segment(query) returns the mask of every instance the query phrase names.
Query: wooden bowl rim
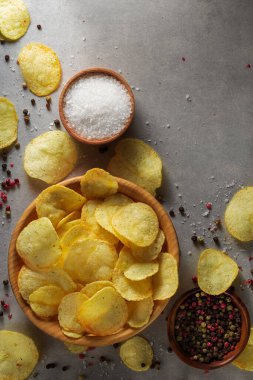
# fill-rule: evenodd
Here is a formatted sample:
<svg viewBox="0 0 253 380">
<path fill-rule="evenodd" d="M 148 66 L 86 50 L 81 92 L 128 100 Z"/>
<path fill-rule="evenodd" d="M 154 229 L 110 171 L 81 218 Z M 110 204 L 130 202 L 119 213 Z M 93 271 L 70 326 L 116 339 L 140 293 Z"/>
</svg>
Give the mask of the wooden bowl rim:
<svg viewBox="0 0 253 380">
<path fill-rule="evenodd" d="M 9 278 L 13 293 L 20 307 L 31 322 L 41 330 L 51 336 L 64 342 L 79 345 L 89 346 L 93 347 L 111 345 L 127 339 L 139 333 L 151 324 L 161 313 L 164 310 L 170 299 L 162 301 L 155 301 L 155 306 L 149 322 L 143 327 L 136 329 L 129 327 L 125 327 L 117 333 L 109 336 L 100 337 L 87 335 L 77 339 L 72 339 L 67 337 L 62 333 L 57 320 L 49 320 L 47 321 L 37 318 L 27 303 L 23 299 L 18 290 L 18 286 L 17 282 L 18 272 L 24 264 L 16 251 L 16 240 L 21 230 L 33 219 L 29 218 L 35 210 L 36 197 L 31 204 L 26 209 L 17 223 L 12 233 L 9 247 L 8 264 Z M 170 252 L 175 258 L 179 265 L 179 246 L 177 236 L 173 224 L 165 210 L 161 205 L 150 193 L 138 186 L 121 178 L 115 177 L 119 185 L 119 192 L 131 196 L 130 194 L 134 195 L 136 199 L 150 205 L 156 213 L 166 238 L 166 242 Z M 76 186 L 80 183 L 81 175 L 64 181 L 58 184 L 69 187 Z"/>
<path fill-rule="evenodd" d="M 242 301 L 239 296 L 232 291 L 227 290 L 224 294 L 232 298 L 233 302 L 240 311 L 241 316 L 242 320 L 242 329 L 245 333 L 241 332 L 241 338 L 239 342 L 235 345 L 235 350 L 225 355 L 223 360 L 219 361 L 214 361 L 211 363 L 203 363 L 196 361 L 192 360 L 183 352 L 181 348 L 176 341 L 174 331 L 175 331 L 174 326 L 176 313 L 180 305 L 190 296 L 196 292 L 201 292 L 201 288 L 197 287 L 184 292 L 174 304 L 171 309 L 167 323 L 167 327 L 168 335 L 171 346 L 173 350 L 180 359 L 190 366 L 200 369 L 205 370 L 210 370 L 219 368 L 228 364 L 232 361 L 243 351 L 247 344 L 250 334 L 250 318 L 249 313 L 246 306 Z M 240 349 L 237 348 L 240 343 Z"/>
<path fill-rule="evenodd" d="M 67 81 L 62 90 L 59 99 L 59 112 L 60 118 L 64 127 L 70 135 L 80 142 L 92 145 L 101 145 L 106 144 L 113 141 L 119 137 L 124 134 L 131 124 L 134 116 L 135 106 L 135 100 L 133 92 L 130 86 L 123 76 L 116 72 L 110 69 L 101 67 L 92 67 L 80 71 L 73 76 Z M 131 112 L 129 117 L 126 122 L 125 126 L 117 133 L 109 137 L 98 139 L 89 139 L 81 136 L 73 130 L 70 126 L 70 122 L 65 116 L 63 108 L 65 95 L 74 82 L 78 80 L 83 76 L 93 75 L 100 74 L 111 76 L 118 80 L 126 89 L 130 97 L 131 107 Z"/>
</svg>

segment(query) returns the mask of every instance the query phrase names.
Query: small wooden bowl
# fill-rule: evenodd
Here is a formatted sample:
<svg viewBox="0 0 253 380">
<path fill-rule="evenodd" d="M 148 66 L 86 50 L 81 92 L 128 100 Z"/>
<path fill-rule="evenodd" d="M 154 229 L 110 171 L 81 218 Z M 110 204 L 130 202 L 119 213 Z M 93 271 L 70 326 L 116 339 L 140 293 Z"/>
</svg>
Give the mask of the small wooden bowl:
<svg viewBox="0 0 253 380">
<path fill-rule="evenodd" d="M 223 360 L 219 361 L 214 361 L 210 363 L 203 363 L 193 360 L 183 352 L 175 337 L 175 320 L 178 308 L 186 299 L 196 293 L 202 290 L 199 288 L 195 288 L 190 290 L 185 293 L 176 301 L 171 310 L 169 315 L 168 322 L 168 335 L 171 346 L 173 350 L 180 359 L 190 366 L 204 370 L 209 370 L 219 368 L 229 363 L 235 359 L 244 349 L 248 341 L 250 333 L 250 319 L 248 311 L 245 305 L 241 300 L 234 292 L 230 291 L 225 292 L 224 294 L 231 297 L 232 301 L 240 311 L 242 321 L 241 330 L 241 338 L 235 347 L 235 350 L 230 352 L 224 356 Z"/>
<path fill-rule="evenodd" d="M 98 67 L 86 69 L 79 72 L 69 79 L 69 80 L 64 86 L 59 98 L 59 112 L 62 123 L 65 128 L 71 136 L 81 142 L 93 145 L 101 145 L 106 144 L 113 141 L 122 135 L 127 130 L 131 123 L 133 119 L 135 107 L 135 102 L 134 95 L 131 88 L 124 78 L 116 72 L 112 70 Z M 111 76 L 118 80 L 124 86 L 127 91 L 130 98 L 131 106 L 131 111 L 130 115 L 125 124 L 124 128 L 117 133 L 109 137 L 98 139 L 89 139 L 85 137 L 81 136 L 72 129 L 70 121 L 65 117 L 64 110 L 65 95 L 73 84 L 83 76 L 91 76 L 97 74 Z"/>
<path fill-rule="evenodd" d="M 159 316 L 166 306 L 169 300 L 159 301 L 155 301 L 153 312 L 149 321 L 144 327 L 138 329 L 134 329 L 127 326 L 117 333 L 109 336 L 99 337 L 90 335 L 84 336 L 79 339 L 70 339 L 63 334 L 59 326 L 57 319 L 45 321 L 38 318 L 32 311 L 28 304 L 24 301 L 19 292 L 18 285 L 18 274 L 23 262 L 16 251 L 16 241 L 18 236 L 24 227 L 33 220 L 37 218 L 34 200 L 24 212 L 12 233 L 9 249 L 8 267 L 9 273 L 9 277 L 13 292 L 20 307 L 33 324 L 46 333 L 62 341 L 74 344 L 89 346 L 104 346 L 125 340 L 137 334 L 149 325 Z M 120 178 L 116 178 L 119 185 L 119 192 L 123 193 L 131 198 L 135 201 L 141 201 L 151 206 L 156 213 L 161 227 L 166 237 L 164 248 L 172 254 L 179 264 L 179 247 L 177 237 L 172 222 L 159 202 L 151 195 L 147 191 L 132 183 Z M 80 182 L 81 176 L 63 181 L 61 184 L 74 190 L 80 193 Z"/>
</svg>

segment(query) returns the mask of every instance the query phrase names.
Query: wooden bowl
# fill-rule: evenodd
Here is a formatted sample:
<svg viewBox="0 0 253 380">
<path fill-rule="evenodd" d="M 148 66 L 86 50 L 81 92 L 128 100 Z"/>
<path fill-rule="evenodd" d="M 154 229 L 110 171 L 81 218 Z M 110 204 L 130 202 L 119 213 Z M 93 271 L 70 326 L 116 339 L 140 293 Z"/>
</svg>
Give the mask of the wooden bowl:
<svg viewBox="0 0 253 380">
<path fill-rule="evenodd" d="M 28 304 L 24 301 L 19 292 L 17 279 L 19 271 L 23 264 L 22 260 L 16 252 L 16 241 L 18 236 L 22 230 L 28 223 L 37 218 L 34 200 L 24 212 L 12 233 L 9 249 L 8 267 L 9 273 L 9 277 L 13 292 L 20 307 L 33 324 L 49 335 L 68 343 L 90 346 L 104 346 L 125 340 L 137 334 L 149 325 L 159 316 L 166 306 L 169 300 L 159 301 L 155 301 L 154 305 L 154 309 L 148 324 L 141 328 L 135 329 L 129 327 L 125 327 L 117 333 L 109 336 L 99 337 L 90 335 L 84 336 L 79 339 L 70 339 L 63 334 L 59 326 L 57 319 L 45 321 L 38 318 L 32 311 Z M 159 202 L 145 190 L 134 184 L 120 178 L 116 178 L 118 182 L 120 192 L 130 197 L 135 201 L 141 201 L 151 206 L 156 213 L 161 227 L 165 235 L 165 242 L 164 249 L 168 250 L 176 259 L 179 264 L 179 247 L 176 234 L 172 222 Z M 77 177 L 63 181 L 61 184 L 70 188 L 80 193 L 80 181 L 81 177 Z"/>
<path fill-rule="evenodd" d="M 134 95 L 131 88 L 124 78 L 116 72 L 112 70 L 98 67 L 86 69 L 79 72 L 69 79 L 69 80 L 64 86 L 59 98 L 59 112 L 61 120 L 63 125 L 70 135 L 79 141 L 85 143 L 93 145 L 101 145 L 106 144 L 116 139 L 126 132 L 131 123 L 133 119 L 135 107 L 135 102 Z M 101 74 L 114 77 L 116 79 L 124 86 L 127 91 L 130 98 L 131 106 L 131 111 L 130 115 L 125 124 L 124 128 L 117 133 L 109 137 L 98 139 L 89 139 L 85 137 L 81 136 L 72 129 L 70 121 L 67 118 L 64 113 L 64 108 L 65 96 L 68 91 L 73 84 L 83 76 L 91 76 L 97 74 Z"/>
<path fill-rule="evenodd" d="M 248 311 L 245 305 L 241 300 L 234 292 L 230 291 L 225 292 L 224 294 L 231 297 L 232 301 L 240 311 L 242 321 L 241 330 L 241 338 L 239 342 L 235 345 L 235 350 L 230 352 L 224 356 L 223 360 L 219 361 L 214 361 L 210 363 L 203 363 L 190 359 L 190 357 L 183 352 L 181 347 L 176 340 L 175 335 L 175 320 L 178 308 L 187 298 L 191 296 L 195 293 L 202 290 L 199 288 L 195 288 L 188 291 L 181 296 L 178 301 L 176 301 L 171 310 L 169 315 L 168 322 L 168 335 L 171 346 L 173 350 L 180 359 L 190 366 L 204 370 L 209 370 L 219 368 L 229 363 L 235 359 L 244 349 L 248 341 L 250 333 L 250 320 Z"/>
</svg>

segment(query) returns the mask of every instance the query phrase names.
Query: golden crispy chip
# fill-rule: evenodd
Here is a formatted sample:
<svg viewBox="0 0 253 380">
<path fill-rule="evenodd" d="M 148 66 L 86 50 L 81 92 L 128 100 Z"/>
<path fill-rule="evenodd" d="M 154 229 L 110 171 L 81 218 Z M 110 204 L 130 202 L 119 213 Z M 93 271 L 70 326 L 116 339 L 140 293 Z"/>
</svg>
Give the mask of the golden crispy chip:
<svg viewBox="0 0 253 380">
<path fill-rule="evenodd" d="M 78 317 L 79 322 L 84 328 L 86 330 L 92 334 L 99 336 L 104 336 L 113 334 L 120 330 L 125 324 L 127 320 L 128 316 L 128 310 L 127 305 L 125 301 L 117 292 L 113 287 L 105 287 L 99 291 L 93 296 L 85 302 L 82 305 L 79 310 Z"/>
<path fill-rule="evenodd" d="M 119 257 L 113 272 L 112 282 L 116 290 L 120 293 L 122 297 L 129 301 L 138 301 L 150 297 L 152 294 L 152 289 L 151 278 L 149 277 L 143 280 L 139 281 L 132 281 L 128 279 L 124 276 L 124 271 L 131 265 L 136 262 L 135 261 L 131 254 L 130 250 L 125 247 L 123 247 L 119 255 Z"/>
<path fill-rule="evenodd" d="M 49 218 L 54 226 L 57 226 L 61 219 L 71 212 L 78 210 L 82 207 L 86 199 L 78 193 L 66 187 L 59 185 L 54 185 L 47 188 L 40 193 L 36 200 L 36 209 L 38 218 L 45 217 Z"/>
<path fill-rule="evenodd" d="M 30 22 L 30 16 L 26 6 L 22 0 L 0 0 L 0 29 L 1 35 L 5 38 L 9 40 L 16 40 L 22 37 L 26 32 L 29 26 Z"/>
<path fill-rule="evenodd" d="M 64 343 L 64 344 L 69 351 L 75 354 L 77 354 L 82 353 L 87 351 L 88 347 L 88 346 L 77 345 L 68 343 Z"/>
<path fill-rule="evenodd" d="M 62 329 L 62 333 L 66 336 L 72 339 L 77 339 L 81 338 L 84 334 L 71 332 L 70 331 L 66 331 Z"/>
<path fill-rule="evenodd" d="M 125 365 L 129 368 L 135 371 L 147 371 L 150 367 L 152 363 L 153 359 L 153 351 L 151 346 L 147 340 L 139 336 L 134 336 L 136 337 L 131 338 L 122 344 L 120 348 L 120 357 Z"/>
<path fill-rule="evenodd" d="M 86 238 L 91 237 L 92 233 L 88 230 L 87 230 L 85 225 L 82 221 L 82 223 L 72 227 L 61 237 L 60 242 L 61 246 L 63 250 L 63 256 L 65 250 L 66 252 L 73 243 L 78 240 L 83 240 Z"/>
<path fill-rule="evenodd" d="M 58 313 L 58 305 L 48 305 L 32 302 L 31 301 L 30 306 L 32 310 L 39 318 L 44 319 L 48 319 L 57 315 Z"/>
<path fill-rule="evenodd" d="M 81 191 L 86 198 L 88 199 L 101 198 L 105 198 L 116 193 L 118 189 L 118 184 L 115 178 L 108 173 L 104 170 L 99 168 L 96 168 L 89 170 L 82 176 L 81 181 Z"/>
<path fill-rule="evenodd" d="M 129 315 L 128 322 L 129 326 L 133 327 L 134 328 L 139 328 L 145 325 L 149 322 L 150 316 L 152 313 L 154 304 L 153 299 L 154 298 L 150 297 L 140 301 L 129 301 L 128 303 L 128 307 Z"/>
<path fill-rule="evenodd" d="M 49 47 L 39 43 L 31 42 L 33 43 L 29 43 L 23 47 L 18 57 L 19 64 L 22 74 L 27 85 L 31 92 L 38 96 L 46 96 L 50 94 L 56 90 L 59 86 L 61 78 L 61 65 L 58 57 L 54 51 Z"/>
<path fill-rule="evenodd" d="M 66 332 L 81 334 L 85 331 L 77 320 L 77 313 L 81 305 L 89 298 L 84 294 L 79 292 L 75 292 L 67 295 L 63 297 L 59 306 L 58 311 L 58 320 L 60 325 L 63 331 L 66 336 Z"/>
<path fill-rule="evenodd" d="M 114 287 L 112 282 L 108 281 L 95 281 L 88 284 L 84 287 L 82 288 L 81 293 L 85 294 L 88 298 L 90 298 L 100 290 L 104 288 L 105 287 Z"/>
<path fill-rule="evenodd" d="M 246 242 L 253 240 L 253 187 L 246 187 L 237 192 L 233 197 L 226 209 L 225 214 L 225 224 L 228 231 L 231 235 L 241 241 Z"/>
<path fill-rule="evenodd" d="M 16 246 L 17 251 L 19 255 L 28 267 L 32 269 L 46 269 L 53 265 L 60 258 L 61 254 L 60 241 L 56 232 L 51 222 L 48 218 L 45 217 L 38 219 L 31 222 L 22 230 L 17 239 Z"/>
<path fill-rule="evenodd" d="M 75 281 L 86 284 L 98 280 L 110 280 L 112 276 L 112 272 L 118 257 L 114 246 L 109 244 L 106 242 L 101 240 L 88 238 L 84 240 L 76 241 L 70 248 L 64 263 L 64 268 Z"/>
<path fill-rule="evenodd" d="M 24 160 L 24 168 L 28 176 L 41 180 L 49 184 L 55 184 L 67 176 L 73 169 L 77 160 L 77 149 L 75 144 L 67 134 L 61 131 L 49 131 L 40 135 L 29 142 L 25 149 Z"/>
<path fill-rule="evenodd" d="M 67 232 L 73 227 L 78 225 L 79 226 L 83 224 L 81 219 L 76 219 L 78 220 L 74 220 L 70 222 L 68 222 L 61 226 L 57 231 L 57 233 L 60 239 L 62 239 L 62 238 L 66 232 Z"/>
<path fill-rule="evenodd" d="M 74 211 L 69 214 L 62 219 L 61 220 L 58 224 L 56 228 L 56 231 L 61 230 L 61 229 L 65 224 L 70 222 L 76 220 L 80 219 L 81 215 L 81 213 L 78 209 L 77 211 Z"/>
<path fill-rule="evenodd" d="M 153 280 L 153 300 L 163 300 L 172 297 L 175 293 L 178 287 L 178 271 L 177 262 L 175 258 L 171 254 L 167 253 L 161 253 L 159 257 L 159 268 L 158 272 L 154 275 Z"/>
<path fill-rule="evenodd" d="M 54 285 L 46 285 L 39 288 L 32 293 L 29 297 L 29 302 L 31 303 L 35 303 L 50 306 L 56 306 L 58 307 L 61 301 L 65 294 L 64 290 L 58 286 Z"/>
<path fill-rule="evenodd" d="M 6 148 L 13 144 L 17 138 L 18 124 L 18 117 L 14 106 L 8 99 L 1 97 L 0 98 L 0 149 Z"/>
<path fill-rule="evenodd" d="M 98 204 L 95 211 L 95 217 L 100 226 L 111 233 L 114 234 L 115 232 L 111 224 L 113 216 L 124 206 L 133 202 L 131 199 L 124 195 L 120 193 L 117 193 L 105 199 L 105 201 Z"/>
<path fill-rule="evenodd" d="M 214 295 L 218 295 L 226 291 L 231 285 L 237 276 L 239 271 L 237 263 L 227 255 L 223 252 L 218 250 L 212 249 L 205 249 L 201 254 L 199 258 L 197 270 L 198 274 L 198 284 L 201 289 L 208 294 Z"/>
<path fill-rule="evenodd" d="M 1 380 L 7 379 L 12 380 L 24 380 L 28 378 L 34 368 L 37 364 L 39 358 L 39 354 L 37 349 L 32 339 L 25 335 L 14 331 L 0 330 L 0 376 Z"/>
<path fill-rule="evenodd" d="M 131 247 L 131 252 L 134 257 L 138 260 L 142 262 L 150 262 L 157 258 L 162 249 L 163 245 L 165 241 L 165 236 L 162 230 L 160 229 L 157 236 L 155 240 L 150 246 L 146 247 L 138 247 L 132 244 L 130 245 Z"/>
<path fill-rule="evenodd" d="M 117 235 L 120 239 L 125 245 L 133 244 L 140 247 L 146 247 L 152 244 L 155 240 L 158 234 L 159 229 L 159 225 L 157 216 L 151 207 L 146 204 L 140 202 L 136 202 L 123 207 L 113 216 L 112 221 L 112 225 Z"/>
<path fill-rule="evenodd" d="M 145 263 L 141 262 L 135 262 L 127 268 L 124 272 L 125 277 L 133 281 L 139 281 L 147 278 L 152 276 L 156 273 L 158 272 L 159 266 L 158 261 L 154 261 L 152 262 Z"/>
<path fill-rule="evenodd" d="M 249 371 L 253 371 L 253 327 L 251 327 L 250 336 L 246 347 L 243 351 L 232 363 L 233 364 L 237 367 L 243 370 Z"/>
<path fill-rule="evenodd" d="M 161 186 L 162 178 L 162 161 L 154 149 L 139 139 L 127 138 L 122 140 L 117 144 L 115 149 L 116 155 L 111 160 L 107 169 L 115 176 L 121 177 L 133 182 L 144 188 L 152 194 L 155 194 L 156 189 Z"/>
<path fill-rule="evenodd" d="M 48 284 L 53 284 L 58 286 L 62 288 L 67 293 L 75 291 L 77 288 L 77 286 L 72 279 L 63 269 L 59 268 L 52 268 L 52 269 L 44 273 L 45 276 L 47 280 Z"/>
</svg>

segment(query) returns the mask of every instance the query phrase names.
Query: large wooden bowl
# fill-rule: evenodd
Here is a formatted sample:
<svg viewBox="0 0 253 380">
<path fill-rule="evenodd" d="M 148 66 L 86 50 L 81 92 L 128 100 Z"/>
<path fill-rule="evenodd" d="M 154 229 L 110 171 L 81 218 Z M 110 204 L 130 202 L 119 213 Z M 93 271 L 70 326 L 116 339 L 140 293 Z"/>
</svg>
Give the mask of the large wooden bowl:
<svg viewBox="0 0 253 380">
<path fill-rule="evenodd" d="M 63 334 L 59 326 L 57 319 L 47 321 L 39 319 L 32 311 L 28 304 L 24 301 L 19 292 L 17 279 L 19 271 L 23 264 L 22 260 L 16 252 L 16 241 L 18 236 L 21 231 L 28 223 L 37 218 L 34 200 L 24 212 L 17 224 L 12 234 L 9 249 L 8 267 L 9 273 L 9 277 L 13 292 L 20 307 L 33 324 L 46 333 L 51 336 L 68 343 L 91 346 L 104 346 L 125 340 L 137 334 L 149 325 L 159 316 L 166 306 L 169 300 L 159 301 L 155 301 L 154 309 L 148 324 L 141 328 L 137 329 L 126 327 L 117 333 L 109 336 L 99 337 L 88 335 L 78 339 L 70 339 Z M 119 185 L 119 192 L 123 193 L 131 198 L 135 201 L 141 201 L 151 206 L 156 213 L 161 227 L 166 237 L 164 248 L 170 252 L 176 259 L 179 264 L 179 247 L 176 234 L 172 222 L 159 202 L 145 190 L 134 184 L 120 178 L 116 178 Z M 80 181 L 81 177 L 76 177 L 62 182 L 61 184 L 74 190 L 80 193 Z"/>
</svg>

